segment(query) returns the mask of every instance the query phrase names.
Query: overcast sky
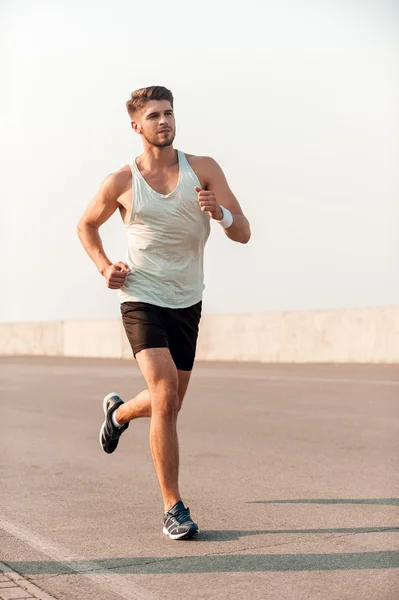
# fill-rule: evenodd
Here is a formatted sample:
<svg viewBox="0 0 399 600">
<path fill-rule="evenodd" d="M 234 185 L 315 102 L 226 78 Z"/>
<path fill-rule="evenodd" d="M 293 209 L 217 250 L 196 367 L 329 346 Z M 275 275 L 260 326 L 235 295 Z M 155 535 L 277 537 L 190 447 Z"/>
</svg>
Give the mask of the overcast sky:
<svg viewBox="0 0 399 600">
<path fill-rule="evenodd" d="M 0 321 L 27 321 L 113 317 L 119 314 L 117 294 L 109 290 L 80 245 L 76 233 L 76 223 L 104 177 L 141 153 L 141 141 L 131 130 L 124 103 L 132 90 L 148 85 L 165 85 L 173 90 L 178 131 L 175 146 L 186 152 L 213 156 L 221 165 L 252 226 L 253 237 L 248 245 L 233 244 L 215 224 L 206 251 L 206 285 L 204 308 L 205 313 L 236 313 L 399 305 L 399 3 L 394 0 L 268 0 L 183 2 L 178 0 L 92 2 L 3 0 L 0 4 L 2 94 L 0 100 L 2 170 L 0 235 L 1 267 Z M 117 213 L 100 231 L 110 260 L 124 260 L 125 251 L 124 227 Z"/>
</svg>

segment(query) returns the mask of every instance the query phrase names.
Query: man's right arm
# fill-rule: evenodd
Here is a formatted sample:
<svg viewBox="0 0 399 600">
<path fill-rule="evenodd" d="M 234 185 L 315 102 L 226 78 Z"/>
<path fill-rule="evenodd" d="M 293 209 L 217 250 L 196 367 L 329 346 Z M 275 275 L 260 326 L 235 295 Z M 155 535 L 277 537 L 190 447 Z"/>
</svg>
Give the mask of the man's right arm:
<svg viewBox="0 0 399 600">
<path fill-rule="evenodd" d="M 122 288 L 129 269 L 125 263 L 121 262 L 113 264 L 106 255 L 103 246 L 99 231 L 99 227 L 109 219 L 119 207 L 118 199 L 122 192 L 123 177 L 121 177 L 121 173 L 117 172 L 107 177 L 102 183 L 98 192 L 86 209 L 79 221 L 77 230 L 79 238 L 83 246 L 87 253 L 96 265 L 100 273 L 105 277 L 108 287 L 112 289 L 117 289 Z"/>
</svg>

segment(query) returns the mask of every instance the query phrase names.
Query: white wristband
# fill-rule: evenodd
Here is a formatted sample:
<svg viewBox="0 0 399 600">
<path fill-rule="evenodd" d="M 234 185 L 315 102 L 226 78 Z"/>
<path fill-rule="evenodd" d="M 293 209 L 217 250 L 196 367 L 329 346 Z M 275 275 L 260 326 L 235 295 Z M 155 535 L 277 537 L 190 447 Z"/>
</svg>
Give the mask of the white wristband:
<svg viewBox="0 0 399 600">
<path fill-rule="evenodd" d="M 222 220 L 217 220 L 218 223 L 225 229 L 229 228 L 233 223 L 233 216 L 229 210 L 222 206 L 219 207 L 222 209 L 223 216 Z"/>
</svg>

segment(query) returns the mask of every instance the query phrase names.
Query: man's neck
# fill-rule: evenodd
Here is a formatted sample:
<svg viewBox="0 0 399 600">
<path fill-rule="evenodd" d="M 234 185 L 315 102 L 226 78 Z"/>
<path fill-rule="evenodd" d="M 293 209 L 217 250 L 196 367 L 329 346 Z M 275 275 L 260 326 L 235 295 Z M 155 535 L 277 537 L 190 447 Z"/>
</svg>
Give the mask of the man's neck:
<svg viewBox="0 0 399 600">
<path fill-rule="evenodd" d="M 162 147 L 151 146 L 149 145 L 144 148 L 144 152 L 138 157 L 138 164 L 144 169 L 150 171 L 170 167 L 176 164 L 178 160 L 177 156 L 177 152 L 172 146 Z"/>
</svg>

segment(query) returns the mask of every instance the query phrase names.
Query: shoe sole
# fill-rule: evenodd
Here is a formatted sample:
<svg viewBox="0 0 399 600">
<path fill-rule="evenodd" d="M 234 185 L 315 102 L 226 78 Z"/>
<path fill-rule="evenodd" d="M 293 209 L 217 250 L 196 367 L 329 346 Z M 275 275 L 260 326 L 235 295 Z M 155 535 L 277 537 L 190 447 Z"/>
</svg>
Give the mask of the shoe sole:
<svg viewBox="0 0 399 600">
<path fill-rule="evenodd" d="M 99 440 L 101 448 L 104 452 L 106 452 L 105 451 L 102 444 L 102 436 L 106 423 L 106 417 L 107 411 L 106 404 L 109 398 L 117 396 L 119 398 L 120 398 L 118 394 L 116 393 L 109 393 L 103 400 L 103 405 L 104 417 L 105 415 L 104 421 L 100 429 Z"/>
<path fill-rule="evenodd" d="M 163 529 L 163 533 L 169 537 L 169 538 L 174 540 L 185 539 L 191 539 L 191 538 L 196 536 L 199 534 L 199 530 L 196 530 L 194 533 L 190 534 L 189 532 L 181 534 L 170 534 L 168 530 L 164 527 Z"/>
</svg>

